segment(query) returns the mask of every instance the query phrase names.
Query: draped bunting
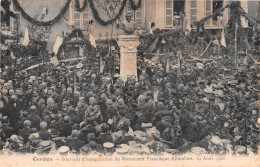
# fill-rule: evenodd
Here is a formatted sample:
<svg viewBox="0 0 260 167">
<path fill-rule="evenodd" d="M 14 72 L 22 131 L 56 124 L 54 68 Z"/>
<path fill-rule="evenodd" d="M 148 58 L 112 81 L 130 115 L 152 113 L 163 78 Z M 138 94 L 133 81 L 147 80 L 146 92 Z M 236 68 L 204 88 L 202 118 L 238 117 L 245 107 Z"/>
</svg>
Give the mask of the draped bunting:
<svg viewBox="0 0 260 167">
<path fill-rule="evenodd" d="M 76 11 L 81 12 L 85 10 L 87 6 L 87 0 L 84 0 L 82 8 L 80 8 L 80 4 L 79 0 L 75 0 Z"/>
<path fill-rule="evenodd" d="M 17 10 L 19 10 L 24 18 L 33 24 L 40 26 L 50 26 L 54 24 L 59 21 L 59 20 L 65 13 L 69 7 L 69 5 L 71 1 L 72 0 L 67 0 L 66 4 L 65 5 L 57 16 L 53 19 L 49 21 L 43 22 L 37 20 L 28 15 L 21 6 L 19 2 L 17 1 L 19 0 L 13 0 L 14 5 L 16 6 Z"/>
<path fill-rule="evenodd" d="M 126 5 L 127 0 L 125 0 L 123 1 L 118 13 L 116 14 L 114 18 L 111 19 L 106 21 L 101 18 L 94 4 L 93 0 L 84 0 L 83 5 L 80 9 L 80 5 L 79 0 L 75 0 L 76 11 L 81 12 L 85 10 L 87 6 L 87 1 L 89 1 L 90 7 L 94 16 L 95 19 L 102 25 L 108 25 L 114 23 L 122 14 Z M 16 6 L 17 10 L 19 10 L 24 18 L 33 24 L 40 26 L 50 26 L 54 24 L 59 21 L 59 20 L 66 12 L 69 7 L 69 5 L 71 2 L 71 0 L 67 0 L 66 4 L 65 5 L 57 16 L 53 19 L 49 21 L 43 22 L 37 20 L 28 15 L 21 6 L 18 0 L 13 0 L 14 5 Z M 138 1 L 137 5 L 134 4 L 136 3 L 132 0 L 130 0 L 131 8 L 134 10 L 140 8 L 141 4 L 141 0 Z"/>
<path fill-rule="evenodd" d="M 142 3 L 142 1 L 140 0 L 138 0 L 137 6 L 134 1 L 135 0 L 130 0 L 130 4 L 132 9 L 135 10 L 136 10 L 141 7 Z"/>
</svg>

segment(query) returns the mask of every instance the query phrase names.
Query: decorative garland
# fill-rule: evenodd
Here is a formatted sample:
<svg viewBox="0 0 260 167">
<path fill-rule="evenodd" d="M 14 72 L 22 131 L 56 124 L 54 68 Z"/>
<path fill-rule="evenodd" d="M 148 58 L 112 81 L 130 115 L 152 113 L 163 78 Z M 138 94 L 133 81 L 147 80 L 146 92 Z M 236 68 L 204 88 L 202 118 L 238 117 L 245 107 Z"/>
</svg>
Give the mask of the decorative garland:
<svg viewBox="0 0 260 167">
<path fill-rule="evenodd" d="M 75 0 L 76 11 L 77 10 L 79 12 L 81 12 L 85 10 L 87 6 L 87 0 L 84 0 L 82 8 L 80 8 L 80 4 L 79 0 Z"/>
<path fill-rule="evenodd" d="M 52 20 L 44 22 L 39 21 L 29 16 L 23 9 L 20 5 L 18 1 L 19 0 L 13 0 L 13 2 L 16 7 L 21 13 L 24 18 L 30 22 L 36 25 L 41 26 L 50 26 L 54 24 L 59 21 L 59 20 L 65 13 L 69 7 L 69 5 L 71 1 L 72 0 L 67 0 L 66 4 L 65 5 L 57 16 Z"/>
<path fill-rule="evenodd" d="M 139 0 L 137 6 L 134 1 L 135 0 L 130 0 L 130 4 L 132 9 L 135 10 L 136 10 L 141 7 L 142 3 L 142 0 Z"/>
<path fill-rule="evenodd" d="M 118 13 L 114 18 L 107 21 L 105 21 L 101 18 L 100 17 L 97 10 L 96 10 L 93 0 L 89 0 L 90 6 L 92 10 L 94 17 L 100 24 L 105 26 L 109 24 L 111 24 L 117 20 L 118 18 L 119 20 L 119 18 L 123 12 L 126 5 L 127 0 L 124 0 L 122 4 L 121 8 L 120 8 Z"/>
<path fill-rule="evenodd" d="M 60 54 L 65 45 L 66 41 L 68 41 L 73 38 L 76 37 L 77 37 L 77 33 L 78 35 L 78 37 L 81 38 L 86 45 L 90 45 L 89 41 L 86 39 L 83 33 L 80 29 L 75 29 L 66 37 L 65 37 L 63 41 L 64 41 L 62 45 L 60 47 L 58 51 L 58 55 Z"/>
</svg>

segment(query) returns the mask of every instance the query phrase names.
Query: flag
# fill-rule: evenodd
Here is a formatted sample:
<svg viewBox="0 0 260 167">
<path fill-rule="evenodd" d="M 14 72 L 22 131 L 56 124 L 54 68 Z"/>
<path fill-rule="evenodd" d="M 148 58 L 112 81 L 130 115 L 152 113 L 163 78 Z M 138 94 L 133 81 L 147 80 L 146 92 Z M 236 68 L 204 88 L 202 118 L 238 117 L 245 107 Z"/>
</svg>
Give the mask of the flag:
<svg viewBox="0 0 260 167">
<path fill-rule="evenodd" d="M 30 41 L 29 36 L 28 29 L 26 28 L 25 30 L 24 37 L 22 45 L 27 46 L 28 45 Z"/>
<path fill-rule="evenodd" d="M 57 54 L 59 49 L 63 42 L 63 38 L 62 38 L 58 36 L 56 39 L 55 43 L 53 47 L 53 51 L 55 54 L 56 56 Z"/>
<path fill-rule="evenodd" d="M 178 60 L 178 64 L 177 73 L 181 73 L 181 62 L 182 54 L 179 50 L 177 54 Z"/>
<path fill-rule="evenodd" d="M 223 28 L 221 36 L 221 45 L 225 47 L 226 47 L 225 36 L 224 32 L 224 28 Z"/>
<path fill-rule="evenodd" d="M 169 55 L 167 58 L 166 68 L 166 72 L 169 73 L 170 71 L 170 66 L 169 59 Z"/>
<path fill-rule="evenodd" d="M 152 25 L 151 20 L 148 25 L 149 33 L 152 34 L 153 34 L 153 31 L 151 25 L 151 23 Z"/>
<path fill-rule="evenodd" d="M 92 34 L 91 32 L 89 35 L 89 40 L 91 45 L 95 48 L 96 48 L 96 43 L 95 38 Z"/>
<path fill-rule="evenodd" d="M 13 53 L 14 52 L 10 52 L 10 55 L 12 59 L 15 59 L 16 58 Z"/>
<path fill-rule="evenodd" d="M 83 47 L 79 47 L 79 56 L 82 57 L 83 57 L 84 53 L 84 51 Z"/>
<path fill-rule="evenodd" d="M 101 55 L 100 58 L 100 73 L 103 73 L 105 65 L 104 63 L 106 62 L 103 61 L 103 57 Z"/>
</svg>

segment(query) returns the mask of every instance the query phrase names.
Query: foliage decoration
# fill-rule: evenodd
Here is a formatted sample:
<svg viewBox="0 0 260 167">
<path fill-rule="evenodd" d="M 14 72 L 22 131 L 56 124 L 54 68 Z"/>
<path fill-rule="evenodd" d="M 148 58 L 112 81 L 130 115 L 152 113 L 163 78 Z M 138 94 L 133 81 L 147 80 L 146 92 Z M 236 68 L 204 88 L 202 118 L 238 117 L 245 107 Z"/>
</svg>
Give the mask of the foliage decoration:
<svg viewBox="0 0 260 167">
<path fill-rule="evenodd" d="M 93 0 L 89 0 L 90 6 L 90 7 L 92 10 L 94 17 L 100 24 L 105 26 L 113 23 L 118 19 L 119 19 L 119 18 L 122 14 L 126 5 L 127 0 L 125 0 L 123 1 L 118 13 L 115 17 L 109 20 L 105 21 L 100 17 L 98 12 L 96 8 L 95 7 Z"/>
<path fill-rule="evenodd" d="M 130 4 L 132 9 L 135 10 L 136 10 L 141 7 L 142 3 L 142 0 L 138 0 L 137 6 L 134 1 L 135 0 L 130 0 Z"/>
<path fill-rule="evenodd" d="M 87 6 L 87 0 L 84 0 L 83 5 L 80 9 L 80 4 L 79 0 L 75 0 L 76 11 L 77 10 L 79 12 L 81 12 L 85 10 Z"/>
<path fill-rule="evenodd" d="M 21 13 L 23 17 L 31 23 L 39 26 L 50 26 L 58 22 L 59 20 L 65 13 L 69 7 L 69 5 L 71 1 L 72 0 L 67 0 L 66 4 L 65 5 L 57 16 L 53 19 L 45 22 L 39 21 L 34 18 L 30 17 L 24 10 L 21 6 L 19 2 L 17 1 L 19 0 L 13 0 L 13 2 L 16 7 Z"/>
</svg>

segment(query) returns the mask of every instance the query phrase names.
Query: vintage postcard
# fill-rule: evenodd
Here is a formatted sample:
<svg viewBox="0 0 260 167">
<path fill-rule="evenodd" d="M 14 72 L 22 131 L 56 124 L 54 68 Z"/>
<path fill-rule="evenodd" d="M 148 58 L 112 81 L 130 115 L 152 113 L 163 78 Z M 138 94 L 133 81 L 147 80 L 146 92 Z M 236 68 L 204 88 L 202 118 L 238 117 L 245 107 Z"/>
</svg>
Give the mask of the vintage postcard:
<svg viewBox="0 0 260 167">
<path fill-rule="evenodd" d="M 255 0 L 1 0 L 0 100 L 0 167 L 37 166 L 139 166 L 176 166 L 223 167 L 227 166 L 242 167 L 260 167 L 260 126 L 259 91 L 260 27 L 260 0 Z"/>
</svg>

